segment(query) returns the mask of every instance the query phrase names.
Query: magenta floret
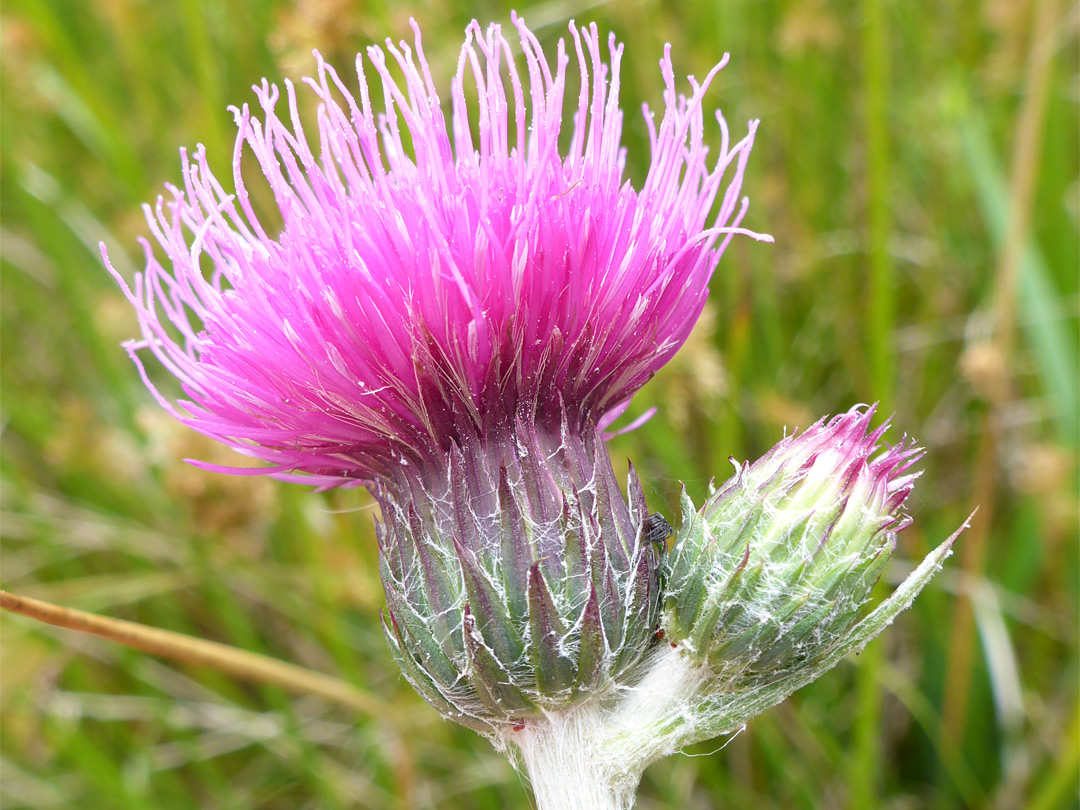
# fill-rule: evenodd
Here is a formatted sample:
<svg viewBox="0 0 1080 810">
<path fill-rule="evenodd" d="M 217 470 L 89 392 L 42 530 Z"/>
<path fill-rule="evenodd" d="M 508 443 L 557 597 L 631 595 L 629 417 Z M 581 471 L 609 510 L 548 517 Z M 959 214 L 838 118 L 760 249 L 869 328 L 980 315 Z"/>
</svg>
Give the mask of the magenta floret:
<svg viewBox="0 0 1080 810">
<path fill-rule="evenodd" d="M 639 190 L 625 178 L 618 94 L 622 46 L 609 39 L 605 64 L 597 27 L 569 27 L 581 83 L 566 154 L 559 149 L 569 57 L 561 39 L 552 69 L 533 33 L 515 16 L 519 56 L 497 26 L 469 25 L 451 88 L 448 123 L 416 33 L 414 47 L 388 42 L 357 59 L 358 99 L 320 57 L 316 78 L 305 80 L 319 100 L 316 128 L 305 132 L 294 86 L 286 80 L 284 96 L 265 80 L 256 90 L 262 121 L 246 106 L 233 110 L 238 127 L 231 193 L 211 174 L 203 148 L 183 157 L 183 185 L 145 209 L 152 234 L 166 257 L 162 264 L 146 241 L 146 268 L 124 292 L 139 313 L 143 337 L 127 346 L 161 404 L 187 425 L 271 465 L 257 471 L 329 485 L 384 478 L 388 467 L 401 462 L 438 463 L 464 430 L 481 433 L 515 415 L 543 422 L 557 400 L 583 429 L 592 429 L 630 397 L 684 343 L 706 300 L 708 282 L 727 243 L 736 232 L 769 239 L 739 227 L 748 203 L 738 197 L 757 122 L 732 146 L 722 116 L 720 151 L 710 160 L 705 146 L 703 96 L 726 56 L 686 98 L 677 93 L 669 48 L 661 59 L 665 105 L 658 127 L 646 111 L 652 147 L 648 174 Z M 281 231 L 263 225 L 239 168 L 246 152 L 256 159 L 279 211 Z M 142 365 L 146 350 L 182 382 L 186 397 L 174 403 L 154 387 Z M 367 78 L 383 95 L 378 113 Z"/>
</svg>

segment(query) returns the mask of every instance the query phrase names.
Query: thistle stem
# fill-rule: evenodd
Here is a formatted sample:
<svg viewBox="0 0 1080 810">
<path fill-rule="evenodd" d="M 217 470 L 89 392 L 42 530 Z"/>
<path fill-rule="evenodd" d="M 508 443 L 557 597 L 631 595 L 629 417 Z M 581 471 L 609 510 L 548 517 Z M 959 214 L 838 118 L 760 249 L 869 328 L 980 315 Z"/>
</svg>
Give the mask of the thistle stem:
<svg viewBox="0 0 1080 810">
<path fill-rule="evenodd" d="M 629 787 L 614 783 L 609 765 L 598 743 L 598 736 L 604 727 L 598 704 L 586 703 L 565 711 L 551 713 L 539 720 L 530 722 L 525 728 L 507 735 L 507 739 L 516 745 L 531 784 L 538 810 L 628 810 L 633 806 L 636 783 Z"/>
</svg>

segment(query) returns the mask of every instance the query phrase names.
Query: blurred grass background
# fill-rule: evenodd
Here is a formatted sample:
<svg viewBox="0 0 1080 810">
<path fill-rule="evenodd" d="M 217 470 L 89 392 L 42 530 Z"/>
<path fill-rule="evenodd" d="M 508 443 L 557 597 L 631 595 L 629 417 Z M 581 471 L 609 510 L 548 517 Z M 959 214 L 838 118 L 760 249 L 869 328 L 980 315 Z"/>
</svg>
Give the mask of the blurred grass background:
<svg viewBox="0 0 1080 810">
<path fill-rule="evenodd" d="M 1078 5 L 1045 0 L 951 0 L 934 4 L 878 0 L 691 0 L 687 2 L 554 0 L 519 8 L 547 46 L 564 33 L 567 19 L 596 20 L 627 43 L 623 93 L 632 174 L 640 178 L 648 144 L 637 106 L 661 97 L 657 58 L 670 40 L 678 73 L 702 76 L 725 50 L 733 56 L 711 93 L 737 134 L 752 116 L 763 120 L 745 187 L 753 202 L 747 224 L 777 236 L 773 247 L 736 240 L 720 266 L 710 308 L 685 351 L 646 388 L 635 405 L 662 408 L 646 427 L 611 443 L 615 458 L 636 460 L 653 504 L 672 513 L 680 479 L 699 500 L 711 476 L 727 477 L 727 457 L 756 457 L 791 427 L 875 399 L 929 449 L 914 516 L 886 578 L 891 584 L 979 504 L 982 510 L 946 569 L 895 627 L 863 654 L 755 721 L 721 750 L 718 740 L 648 768 L 639 805 L 648 808 L 1076 808 L 1078 759 L 1077 545 Z M 104 238 L 119 269 L 130 276 L 141 259 L 135 240 L 146 231 L 138 206 L 179 176 L 178 146 L 204 142 L 219 173 L 231 156 L 233 129 L 226 105 L 251 100 L 250 83 L 310 72 L 314 46 L 345 71 L 362 45 L 407 34 L 410 13 L 424 25 L 426 51 L 445 90 L 467 20 L 509 20 L 504 3 L 211 0 L 6 0 L 0 31 L 0 203 L 2 207 L 2 586 L 17 593 L 211 638 L 340 675 L 378 699 L 380 712 L 355 718 L 315 698 L 299 699 L 3 615 L 0 798 L 3 808 L 523 808 L 531 806 L 518 776 L 482 739 L 440 720 L 399 677 L 378 630 L 379 588 L 370 500 L 359 490 L 318 495 L 266 480 L 215 475 L 184 465 L 182 457 L 232 461 L 230 454 L 173 423 L 153 403 L 118 344 L 136 331 L 134 318 L 101 265 L 96 244 Z"/>
</svg>

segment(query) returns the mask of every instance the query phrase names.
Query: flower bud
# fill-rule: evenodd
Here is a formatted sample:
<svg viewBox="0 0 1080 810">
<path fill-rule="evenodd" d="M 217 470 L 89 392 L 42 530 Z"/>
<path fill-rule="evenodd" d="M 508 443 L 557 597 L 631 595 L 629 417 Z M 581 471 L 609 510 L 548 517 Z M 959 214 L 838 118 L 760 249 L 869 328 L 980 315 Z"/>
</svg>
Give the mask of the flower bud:
<svg viewBox="0 0 1080 810">
<path fill-rule="evenodd" d="M 878 444 L 888 424 L 869 432 L 873 406 L 820 421 L 800 435 L 785 438 L 760 460 L 738 467 L 736 475 L 708 499 L 699 514 L 686 514 L 679 543 L 668 562 L 664 630 L 693 659 L 707 664 L 719 681 L 735 687 L 768 674 L 788 673 L 809 666 L 843 639 L 860 617 L 860 610 L 894 549 L 896 534 L 911 521 L 900 509 L 919 474 L 908 471 L 923 452 L 906 441 L 894 448 Z"/>
</svg>

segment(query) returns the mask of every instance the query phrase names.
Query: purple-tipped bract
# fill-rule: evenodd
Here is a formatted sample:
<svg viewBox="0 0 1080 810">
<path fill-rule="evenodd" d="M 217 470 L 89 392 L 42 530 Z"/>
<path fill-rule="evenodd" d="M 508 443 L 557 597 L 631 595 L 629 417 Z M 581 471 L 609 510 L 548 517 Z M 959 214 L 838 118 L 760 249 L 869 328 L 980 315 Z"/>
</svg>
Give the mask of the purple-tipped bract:
<svg viewBox="0 0 1080 810">
<path fill-rule="evenodd" d="M 661 60 L 665 107 L 657 125 L 646 115 L 652 147 L 647 176 L 638 190 L 625 177 L 619 88 L 622 47 L 609 38 L 606 64 L 597 27 L 570 28 L 573 59 L 560 40 L 552 68 L 535 35 L 516 16 L 517 42 L 512 45 L 497 27 L 468 26 L 445 113 L 416 30 L 415 47 L 389 42 L 357 58 L 358 98 L 320 57 L 316 78 L 305 80 L 318 99 L 317 118 L 305 126 L 294 86 L 286 80 L 284 97 L 265 81 L 256 89 L 262 120 L 246 105 L 234 111 L 239 132 L 233 157 L 232 193 L 210 173 L 203 148 L 183 160 L 183 184 L 145 213 L 166 263 L 145 242 L 146 268 L 125 291 L 138 312 L 143 338 L 128 345 L 137 364 L 147 350 L 182 382 L 186 396 L 175 403 L 154 388 L 160 403 L 194 429 L 272 465 L 259 471 L 328 485 L 381 480 L 400 462 L 440 467 L 451 445 L 517 419 L 558 424 L 563 407 L 571 423 L 590 431 L 637 390 L 685 341 L 706 300 L 708 282 L 724 248 L 735 232 L 766 238 L 739 228 L 747 203 L 738 196 L 756 125 L 734 145 L 721 116 L 718 151 L 705 147 L 704 92 L 726 58 L 684 97 L 678 94 L 669 50 Z M 256 159 L 280 212 L 262 218 L 240 172 L 245 153 Z M 567 147 L 560 149 L 565 108 L 573 112 Z M 577 99 L 566 99 L 568 75 L 581 75 Z M 367 79 L 383 92 L 377 103 Z M 280 231 L 263 222 L 281 219 Z"/>
</svg>

